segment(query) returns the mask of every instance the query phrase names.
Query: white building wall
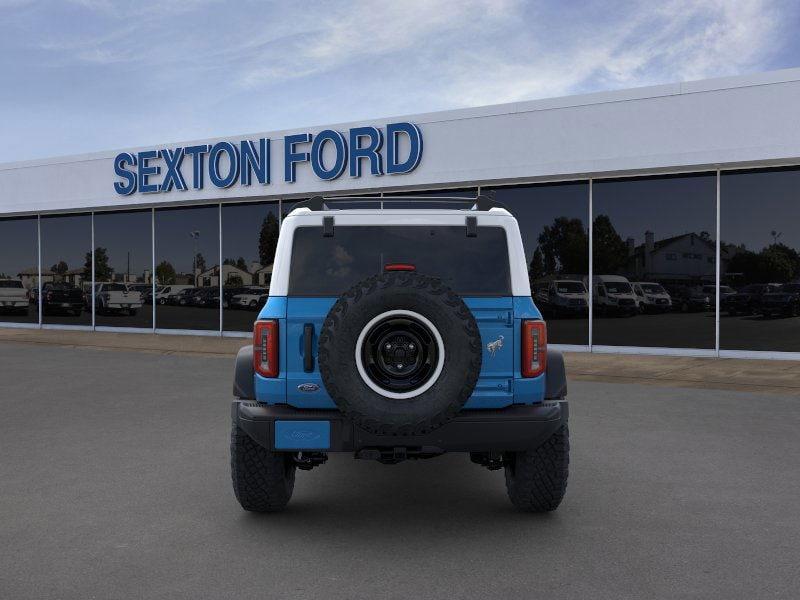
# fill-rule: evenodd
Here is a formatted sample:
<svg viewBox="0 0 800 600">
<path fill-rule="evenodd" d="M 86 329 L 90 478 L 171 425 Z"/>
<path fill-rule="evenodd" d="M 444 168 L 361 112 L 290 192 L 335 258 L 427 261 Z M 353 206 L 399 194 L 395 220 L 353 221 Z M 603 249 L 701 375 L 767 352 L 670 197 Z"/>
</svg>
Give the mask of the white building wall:
<svg viewBox="0 0 800 600">
<path fill-rule="evenodd" d="M 483 182 L 507 182 L 640 172 L 669 171 L 800 162 L 800 121 L 796 113 L 800 100 L 800 68 L 742 77 L 727 78 L 393 118 L 331 126 L 343 132 L 356 125 L 384 126 L 403 119 L 421 126 L 425 149 L 419 168 L 405 175 L 348 177 L 347 173 L 335 181 L 325 182 L 315 177 L 307 163 L 298 165 L 297 184 L 283 182 L 283 136 L 290 133 L 321 131 L 322 127 L 165 144 L 144 149 L 269 137 L 272 141 L 271 184 L 218 189 L 207 180 L 205 189 L 118 197 L 113 188 L 115 150 L 95 154 L 0 165 L 0 214 L 153 204 L 193 202 L 210 199 L 301 196 L 320 193 L 428 186 L 453 186 Z M 191 159 L 183 162 L 183 174 L 190 180 Z"/>
</svg>

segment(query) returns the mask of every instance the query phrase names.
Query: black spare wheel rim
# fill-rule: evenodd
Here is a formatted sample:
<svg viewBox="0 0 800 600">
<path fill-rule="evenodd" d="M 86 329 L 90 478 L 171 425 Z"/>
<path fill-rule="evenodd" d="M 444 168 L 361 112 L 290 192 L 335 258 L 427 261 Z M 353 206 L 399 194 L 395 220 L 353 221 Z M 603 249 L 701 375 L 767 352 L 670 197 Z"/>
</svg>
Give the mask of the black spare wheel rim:
<svg viewBox="0 0 800 600">
<path fill-rule="evenodd" d="M 480 373 L 482 356 L 481 338 L 475 319 L 463 300 L 439 279 L 414 272 L 398 272 L 379 275 L 361 281 L 341 296 L 328 313 L 319 336 L 319 368 L 326 390 L 343 413 L 361 428 L 376 434 L 411 436 L 425 433 L 443 425 L 453 418 L 472 394 Z"/>
<path fill-rule="evenodd" d="M 378 315 L 363 328 L 356 345 L 356 363 L 358 371 L 369 387 L 381 394 L 398 399 L 409 398 L 422 393 L 432 385 L 442 370 L 445 354 L 442 339 L 435 327 L 426 317 L 413 311 L 393 310 Z"/>
</svg>

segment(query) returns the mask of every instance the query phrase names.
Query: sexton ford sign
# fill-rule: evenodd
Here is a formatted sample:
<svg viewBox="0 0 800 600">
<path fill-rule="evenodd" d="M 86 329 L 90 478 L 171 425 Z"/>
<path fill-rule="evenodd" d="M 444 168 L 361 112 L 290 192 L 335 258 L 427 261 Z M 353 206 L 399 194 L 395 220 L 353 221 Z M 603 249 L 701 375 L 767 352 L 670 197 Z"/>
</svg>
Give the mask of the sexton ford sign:
<svg viewBox="0 0 800 600">
<path fill-rule="evenodd" d="M 205 144 L 120 153 L 114 159 L 114 171 L 117 178 L 113 185 L 116 194 L 127 195 L 138 193 L 165 193 L 173 190 L 204 189 L 206 179 L 215 187 L 226 188 L 236 185 L 249 186 L 255 181 L 265 186 L 270 183 L 271 171 L 270 138 L 233 142 L 223 141 L 212 144 Z M 296 168 L 298 164 L 309 163 L 315 176 L 322 180 L 335 180 L 347 170 L 350 177 L 361 177 L 363 167 L 368 166 L 370 175 L 375 176 L 409 173 L 417 167 L 421 159 L 423 148 L 422 133 L 417 125 L 406 122 L 386 124 L 384 129 L 369 126 L 352 128 L 345 134 L 328 128 L 316 134 L 306 133 L 288 135 L 283 138 L 283 179 L 290 184 L 296 182 Z M 401 157 L 401 143 L 404 149 Z"/>
</svg>

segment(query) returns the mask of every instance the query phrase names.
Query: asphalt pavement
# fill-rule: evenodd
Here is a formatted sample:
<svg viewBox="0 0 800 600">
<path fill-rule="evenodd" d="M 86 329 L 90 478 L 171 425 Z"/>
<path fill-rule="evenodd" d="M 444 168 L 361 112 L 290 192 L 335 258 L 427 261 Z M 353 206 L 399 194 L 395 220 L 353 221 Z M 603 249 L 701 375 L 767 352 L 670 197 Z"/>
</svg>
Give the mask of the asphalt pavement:
<svg viewBox="0 0 800 600">
<path fill-rule="evenodd" d="M 570 383 L 572 455 L 568 493 L 558 512 L 541 516 L 516 512 L 506 499 L 502 474 L 481 469 L 461 454 L 388 467 L 338 454 L 319 470 L 300 472 L 290 509 L 278 515 L 253 515 L 241 511 L 230 488 L 228 457 L 229 406 L 233 359 L 73 348 L 0 341 L 0 598 L 172 598 L 400 598 L 615 598 L 796 598 L 800 583 L 800 435 L 800 402 L 778 395 L 575 381 Z"/>
</svg>

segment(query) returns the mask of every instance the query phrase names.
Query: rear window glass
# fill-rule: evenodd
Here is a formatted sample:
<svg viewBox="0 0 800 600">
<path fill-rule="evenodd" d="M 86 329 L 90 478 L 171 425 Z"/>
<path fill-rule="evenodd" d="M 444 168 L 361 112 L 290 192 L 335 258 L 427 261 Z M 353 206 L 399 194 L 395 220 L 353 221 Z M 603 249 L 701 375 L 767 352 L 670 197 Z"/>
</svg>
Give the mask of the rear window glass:
<svg viewBox="0 0 800 600">
<path fill-rule="evenodd" d="M 0 280 L 0 288 L 23 288 L 22 282 L 17 280 Z"/>
<path fill-rule="evenodd" d="M 294 233 L 291 269 L 289 281 L 289 293 L 298 296 L 338 296 L 360 280 L 383 272 L 387 264 L 413 265 L 417 273 L 439 277 L 456 292 L 465 296 L 499 296 L 511 294 L 509 263 L 505 230 L 500 227 L 479 227 L 477 237 L 467 237 L 465 226 L 335 226 L 333 237 L 324 237 L 322 227 L 298 227 Z"/>
</svg>

